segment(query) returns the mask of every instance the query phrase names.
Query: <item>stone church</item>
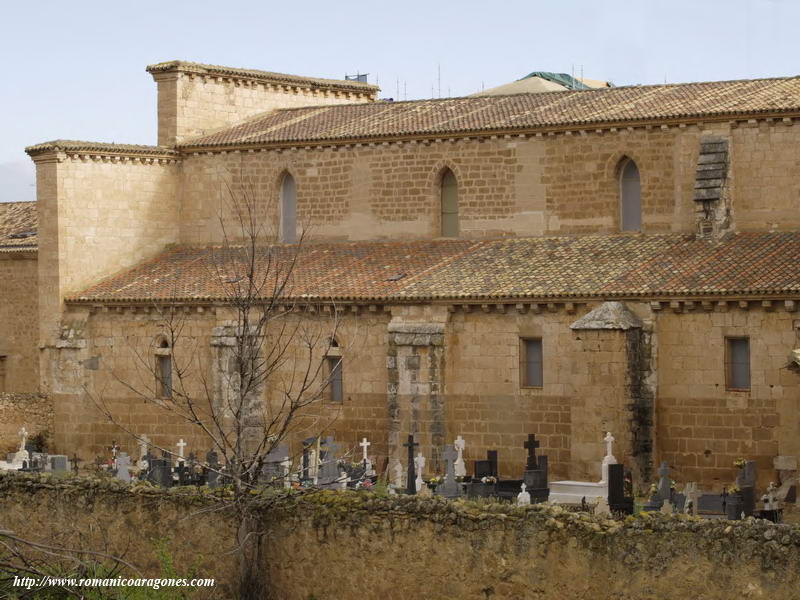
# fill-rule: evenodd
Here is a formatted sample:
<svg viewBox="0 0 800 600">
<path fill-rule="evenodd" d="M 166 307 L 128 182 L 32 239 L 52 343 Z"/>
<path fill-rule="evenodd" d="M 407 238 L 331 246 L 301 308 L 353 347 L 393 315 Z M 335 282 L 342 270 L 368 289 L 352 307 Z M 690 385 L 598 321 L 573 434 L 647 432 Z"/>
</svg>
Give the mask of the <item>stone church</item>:
<svg viewBox="0 0 800 600">
<path fill-rule="evenodd" d="M 189 427 L 157 410 L 121 383 L 134 375 L 129 348 L 143 348 L 152 369 L 176 369 L 155 325 L 167 307 L 186 321 L 186 330 L 212 365 L 230 318 L 226 275 L 213 266 L 235 227 L 225 194 L 247 192 L 258 204 L 278 259 L 302 243 L 285 303 L 338 315 L 338 368 L 318 415 L 340 443 L 349 448 L 368 436 L 377 462 L 401 456 L 406 436 L 413 433 L 435 470 L 441 446 L 462 435 L 469 461 L 498 450 L 501 476 L 519 476 L 525 461 L 524 439 L 535 432 L 557 478 L 597 478 L 606 430 L 616 437 L 615 455 L 647 482 L 657 461 L 669 461 L 675 479 L 714 487 L 731 482 L 737 457 L 754 458 L 768 481 L 777 455 L 791 462 L 800 452 L 800 369 L 789 357 L 800 344 L 800 77 L 608 88 L 398 102 L 378 101 L 376 87 L 368 84 L 173 61 L 147 67 L 157 86 L 158 144 L 146 146 L 58 140 L 27 147 L 38 173 L 36 207 L 11 207 L 0 229 L 0 270 L 7 284 L 0 294 L 0 378 L 7 392 L 41 392 L 52 404 L 53 445 L 61 452 L 89 457 L 100 454 L 115 440 L 133 454 L 136 445 L 98 410 L 99 397 L 129 429 L 167 447 L 184 437 L 201 453 L 209 446 Z"/>
</svg>

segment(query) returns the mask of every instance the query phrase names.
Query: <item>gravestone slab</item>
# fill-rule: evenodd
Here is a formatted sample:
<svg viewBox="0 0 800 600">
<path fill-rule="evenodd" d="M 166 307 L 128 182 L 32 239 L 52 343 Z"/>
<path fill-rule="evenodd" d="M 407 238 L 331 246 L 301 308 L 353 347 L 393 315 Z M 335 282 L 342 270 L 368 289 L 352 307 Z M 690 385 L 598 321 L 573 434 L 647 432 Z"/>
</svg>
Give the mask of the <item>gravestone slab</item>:
<svg viewBox="0 0 800 600">
<path fill-rule="evenodd" d="M 446 498 L 456 498 L 463 495 L 462 486 L 456 481 L 455 464 L 458 458 L 459 454 L 454 445 L 447 445 L 442 455 L 445 461 L 445 475 L 443 483 L 437 487 L 435 491 L 436 495 L 440 495 Z"/>
</svg>

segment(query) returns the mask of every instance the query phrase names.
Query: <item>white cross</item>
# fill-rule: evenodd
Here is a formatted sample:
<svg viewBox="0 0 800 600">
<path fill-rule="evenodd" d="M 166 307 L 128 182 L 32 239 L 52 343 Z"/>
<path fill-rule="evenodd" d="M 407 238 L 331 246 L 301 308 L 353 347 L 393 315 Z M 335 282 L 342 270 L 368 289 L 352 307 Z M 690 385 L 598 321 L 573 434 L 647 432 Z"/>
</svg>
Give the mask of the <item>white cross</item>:
<svg viewBox="0 0 800 600">
<path fill-rule="evenodd" d="M 607 433 L 603 441 L 606 443 L 606 456 L 612 456 L 612 445 L 615 440 L 611 433 L 612 432 L 607 432 Z"/>
<path fill-rule="evenodd" d="M 371 443 L 367 441 L 367 437 L 364 437 L 360 443 L 359 446 L 361 446 L 363 450 L 363 460 L 367 461 L 368 457 L 367 454 L 367 450 Z"/>
<path fill-rule="evenodd" d="M 455 476 L 462 477 L 466 475 L 466 469 L 463 457 L 463 452 L 465 448 L 465 441 L 460 434 L 454 442 L 454 448 L 457 450 L 458 454 L 454 464 L 454 470 Z"/>
<path fill-rule="evenodd" d="M 184 457 L 184 449 L 186 445 L 187 447 L 187 443 L 181 438 L 177 444 L 176 445 L 179 449 L 179 459 L 183 459 Z"/>
<path fill-rule="evenodd" d="M 459 451 L 459 455 L 464 450 L 465 446 L 465 441 L 460 434 L 456 439 L 454 443 L 455 448 Z"/>
</svg>

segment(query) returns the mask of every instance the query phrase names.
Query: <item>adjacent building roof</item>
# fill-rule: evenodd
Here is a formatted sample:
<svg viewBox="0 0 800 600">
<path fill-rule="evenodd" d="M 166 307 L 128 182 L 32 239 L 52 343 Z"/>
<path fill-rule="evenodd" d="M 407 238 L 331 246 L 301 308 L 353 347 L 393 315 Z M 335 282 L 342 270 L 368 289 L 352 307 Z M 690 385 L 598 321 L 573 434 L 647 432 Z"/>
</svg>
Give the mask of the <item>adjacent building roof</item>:
<svg viewBox="0 0 800 600">
<path fill-rule="evenodd" d="M 38 219 L 36 202 L 12 202 L 10 203 L 0 203 L 0 251 L 28 250 L 37 248 L 38 239 L 37 235 Z"/>
<path fill-rule="evenodd" d="M 377 85 L 351 80 L 345 80 L 318 78 L 248 69 L 205 64 L 176 60 L 146 66 L 146 70 L 152 74 L 171 72 L 181 72 L 212 76 L 254 80 L 277 84 L 309 87 L 370 94 L 374 94 L 380 89 Z"/>
<path fill-rule="evenodd" d="M 268 265 L 282 273 L 297 255 L 297 262 L 283 297 L 302 300 L 369 301 L 482 300 L 600 298 L 650 298 L 783 295 L 800 294 L 800 232 L 786 233 L 739 233 L 717 242 L 680 234 L 646 235 L 594 235 L 579 237 L 549 237 L 470 241 L 461 239 L 400 242 L 362 242 L 272 246 L 259 249 L 258 260 L 263 274 Z M 150 261 L 100 283 L 73 298 L 71 302 L 132 301 L 136 302 L 225 300 L 241 279 L 237 265 L 243 249 L 215 247 L 195 248 L 175 248 Z"/>
<path fill-rule="evenodd" d="M 176 151 L 170 148 L 159 146 L 124 144 L 71 140 L 54 140 L 26 147 L 25 151 L 31 156 L 51 152 L 70 152 L 94 154 L 113 154 L 163 158 L 170 158 L 179 155 Z"/>
<path fill-rule="evenodd" d="M 584 127 L 624 123 L 677 121 L 712 117 L 725 118 L 746 115 L 800 113 L 800 77 L 607 88 L 587 90 L 397 102 L 383 102 L 276 110 L 237 126 L 184 142 L 181 146 L 186 148 L 278 144 L 423 136 L 488 132 L 508 132 L 565 127 Z"/>
</svg>

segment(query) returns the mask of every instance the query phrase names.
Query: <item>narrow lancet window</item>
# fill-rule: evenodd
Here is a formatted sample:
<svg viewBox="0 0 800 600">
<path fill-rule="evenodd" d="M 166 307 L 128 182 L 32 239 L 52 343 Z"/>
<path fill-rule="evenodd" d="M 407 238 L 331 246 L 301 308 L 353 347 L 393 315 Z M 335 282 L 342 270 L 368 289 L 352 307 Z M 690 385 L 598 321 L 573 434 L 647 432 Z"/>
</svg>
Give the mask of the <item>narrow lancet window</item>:
<svg viewBox="0 0 800 600">
<path fill-rule="evenodd" d="M 280 201 L 281 217 L 280 234 L 281 240 L 286 243 L 294 243 L 297 241 L 296 226 L 296 187 L 294 178 L 288 172 L 283 178 L 281 186 Z"/>
<path fill-rule="evenodd" d="M 441 237 L 459 237 L 459 214 L 457 181 L 455 175 L 448 169 L 442 174 L 441 185 Z"/>
<path fill-rule="evenodd" d="M 640 176 L 638 167 L 633 160 L 626 159 L 622 165 L 620 172 L 621 219 L 621 231 L 640 231 L 642 221 Z"/>
</svg>

